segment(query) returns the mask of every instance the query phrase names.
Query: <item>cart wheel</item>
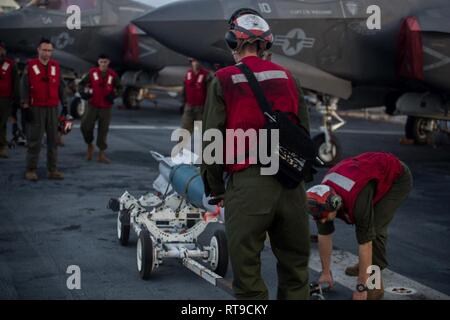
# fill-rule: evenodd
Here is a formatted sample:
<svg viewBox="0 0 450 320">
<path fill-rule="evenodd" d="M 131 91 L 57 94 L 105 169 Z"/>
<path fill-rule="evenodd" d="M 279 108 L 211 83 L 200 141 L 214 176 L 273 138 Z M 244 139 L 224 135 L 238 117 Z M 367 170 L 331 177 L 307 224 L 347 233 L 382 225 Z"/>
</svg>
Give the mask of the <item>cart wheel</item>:
<svg viewBox="0 0 450 320">
<path fill-rule="evenodd" d="M 148 280 L 154 268 L 155 252 L 152 240 L 150 234 L 147 230 L 140 231 L 139 238 L 137 244 L 137 264 L 139 273 L 141 278 L 145 280 Z"/>
<path fill-rule="evenodd" d="M 228 267 L 228 256 L 227 241 L 225 233 L 223 230 L 216 230 L 211 240 L 210 245 L 213 249 L 213 256 L 210 262 L 211 268 L 213 272 L 222 277 L 225 277 Z"/>
<path fill-rule="evenodd" d="M 128 244 L 130 233 L 130 216 L 129 212 L 127 210 L 123 211 L 119 211 L 118 213 L 117 222 L 117 236 L 119 241 L 122 246 L 127 246 Z"/>
</svg>

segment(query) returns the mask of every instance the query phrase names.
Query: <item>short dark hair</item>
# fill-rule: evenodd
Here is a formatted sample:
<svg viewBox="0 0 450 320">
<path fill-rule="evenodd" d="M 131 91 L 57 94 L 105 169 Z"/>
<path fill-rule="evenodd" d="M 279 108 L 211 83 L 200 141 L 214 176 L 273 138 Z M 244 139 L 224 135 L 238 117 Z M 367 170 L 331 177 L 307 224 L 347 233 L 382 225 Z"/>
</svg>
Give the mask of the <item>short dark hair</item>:
<svg viewBox="0 0 450 320">
<path fill-rule="evenodd" d="M 98 59 L 106 59 L 110 60 L 109 56 L 106 54 L 103 53 L 99 55 Z"/>
<path fill-rule="evenodd" d="M 53 47 L 53 43 L 47 38 L 41 38 L 41 39 L 38 46 L 41 46 L 43 44 L 51 44 Z"/>
</svg>

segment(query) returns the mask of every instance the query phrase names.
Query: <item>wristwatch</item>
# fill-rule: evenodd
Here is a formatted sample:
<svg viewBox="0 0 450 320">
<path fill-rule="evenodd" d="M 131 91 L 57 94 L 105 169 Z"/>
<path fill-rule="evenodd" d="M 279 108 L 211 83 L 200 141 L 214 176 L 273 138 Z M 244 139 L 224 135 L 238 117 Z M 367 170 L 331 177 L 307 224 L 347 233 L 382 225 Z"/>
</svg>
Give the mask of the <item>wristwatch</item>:
<svg viewBox="0 0 450 320">
<path fill-rule="evenodd" d="M 368 291 L 368 287 L 364 284 L 360 283 L 361 284 L 357 284 L 356 289 L 359 292 L 363 292 Z"/>
</svg>

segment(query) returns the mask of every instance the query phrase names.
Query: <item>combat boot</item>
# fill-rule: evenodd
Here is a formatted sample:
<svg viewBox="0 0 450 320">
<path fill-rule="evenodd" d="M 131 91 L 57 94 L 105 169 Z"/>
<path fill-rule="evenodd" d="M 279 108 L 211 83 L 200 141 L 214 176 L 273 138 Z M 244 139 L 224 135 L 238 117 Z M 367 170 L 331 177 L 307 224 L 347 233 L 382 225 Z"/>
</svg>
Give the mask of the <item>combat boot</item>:
<svg viewBox="0 0 450 320">
<path fill-rule="evenodd" d="M 87 150 L 87 154 L 86 158 L 89 162 L 90 161 L 93 159 L 94 150 L 94 146 L 93 144 L 89 144 Z"/>
<path fill-rule="evenodd" d="M 109 164 L 111 163 L 111 160 L 106 157 L 105 152 L 106 151 L 101 150 L 99 153 L 98 160 L 96 160 L 100 163 Z"/>
<path fill-rule="evenodd" d="M 368 290 L 367 295 L 367 300 L 379 300 L 383 299 L 384 295 L 384 287 L 382 279 L 380 279 L 381 281 L 381 287 L 380 289 L 376 289 Z"/>
<path fill-rule="evenodd" d="M 345 274 L 352 277 L 357 277 L 359 274 L 359 263 L 356 263 L 355 265 L 347 267 L 345 270 Z"/>
<path fill-rule="evenodd" d="M 64 177 L 63 173 L 58 171 L 59 170 L 54 170 L 56 171 L 52 171 L 48 173 L 48 179 L 53 180 L 63 180 L 64 178 Z"/>
<path fill-rule="evenodd" d="M 25 179 L 32 182 L 35 182 L 39 180 L 38 176 L 35 170 L 28 170 L 25 175 Z"/>
<path fill-rule="evenodd" d="M 8 153 L 6 148 L 1 148 L 0 151 L 0 158 L 7 159 L 9 158 Z"/>
</svg>

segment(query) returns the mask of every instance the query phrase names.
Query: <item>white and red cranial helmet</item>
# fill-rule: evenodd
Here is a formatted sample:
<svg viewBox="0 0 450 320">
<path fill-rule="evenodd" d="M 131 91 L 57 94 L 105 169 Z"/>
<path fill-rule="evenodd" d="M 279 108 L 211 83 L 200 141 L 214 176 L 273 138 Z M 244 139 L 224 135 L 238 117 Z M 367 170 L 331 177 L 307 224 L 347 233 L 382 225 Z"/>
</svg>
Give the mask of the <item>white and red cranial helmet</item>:
<svg viewBox="0 0 450 320">
<path fill-rule="evenodd" d="M 307 197 L 308 211 L 312 217 L 316 220 L 327 218 L 329 213 L 336 211 L 340 209 L 342 205 L 342 199 L 334 190 L 334 189 L 327 185 L 317 185 L 307 190 Z"/>
<path fill-rule="evenodd" d="M 233 50 L 235 50 L 244 43 L 252 43 L 259 40 L 262 44 L 262 50 L 268 50 L 271 46 L 273 42 L 273 35 L 269 25 L 256 10 L 246 8 L 237 10 L 232 16 L 229 21 L 230 30 L 226 34 L 225 38 L 229 47 Z"/>
</svg>

